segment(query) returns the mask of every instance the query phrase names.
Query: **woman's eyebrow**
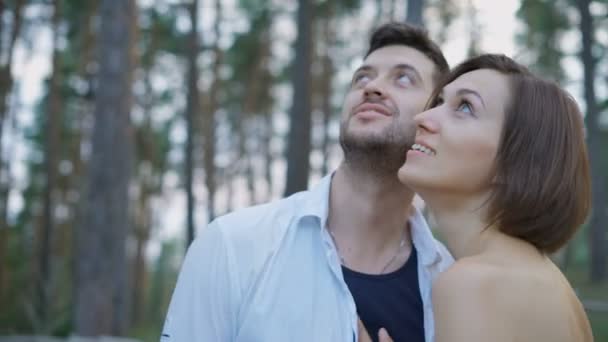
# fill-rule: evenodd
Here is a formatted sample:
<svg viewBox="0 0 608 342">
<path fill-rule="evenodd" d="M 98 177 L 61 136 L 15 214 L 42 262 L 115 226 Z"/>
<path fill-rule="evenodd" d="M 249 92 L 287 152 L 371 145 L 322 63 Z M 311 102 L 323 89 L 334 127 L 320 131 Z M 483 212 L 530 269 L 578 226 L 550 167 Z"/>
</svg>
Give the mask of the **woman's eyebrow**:
<svg viewBox="0 0 608 342">
<path fill-rule="evenodd" d="M 465 95 L 472 95 L 478 98 L 480 101 L 483 107 L 486 108 L 485 103 L 483 100 L 483 99 L 479 93 L 471 89 L 465 88 L 461 88 L 457 90 L 456 94 L 460 96 Z"/>
</svg>

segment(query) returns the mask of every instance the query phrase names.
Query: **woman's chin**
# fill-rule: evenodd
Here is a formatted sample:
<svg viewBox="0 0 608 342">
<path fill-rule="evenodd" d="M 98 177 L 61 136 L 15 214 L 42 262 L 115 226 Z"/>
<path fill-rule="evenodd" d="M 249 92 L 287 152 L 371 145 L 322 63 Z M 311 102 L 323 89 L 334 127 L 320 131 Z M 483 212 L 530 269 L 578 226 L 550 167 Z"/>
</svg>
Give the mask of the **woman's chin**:
<svg viewBox="0 0 608 342">
<path fill-rule="evenodd" d="M 424 180 L 423 175 L 421 175 L 417 172 L 405 164 L 398 171 L 398 177 L 399 181 L 407 186 L 416 192 L 418 192 L 421 186 L 425 183 Z"/>
<path fill-rule="evenodd" d="M 414 192 L 426 202 L 432 197 L 437 194 L 440 194 L 444 191 L 441 191 L 443 184 L 437 181 L 438 179 L 433 177 L 427 172 L 420 172 L 417 170 L 404 166 L 398 170 L 398 180 Z"/>
</svg>

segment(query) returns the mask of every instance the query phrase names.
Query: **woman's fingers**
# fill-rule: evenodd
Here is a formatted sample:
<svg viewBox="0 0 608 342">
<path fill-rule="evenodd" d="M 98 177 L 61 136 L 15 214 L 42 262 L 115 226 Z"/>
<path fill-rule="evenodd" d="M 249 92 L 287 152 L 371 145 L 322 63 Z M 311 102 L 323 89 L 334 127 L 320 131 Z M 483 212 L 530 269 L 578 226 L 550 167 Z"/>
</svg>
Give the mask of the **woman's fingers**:
<svg viewBox="0 0 608 342">
<path fill-rule="evenodd" d="M 358 342 L 372 342 L 372 340 L 367 331 L 367 330 L 364 325 L 360 319 L 358 319 L 358 335 L 359 337 Z M 393 342 L 392 338 L 390 336 L 386 330 L 385 328 L 381 328 L 378 333 L 379 341 L 380 342 Z"/>
</svg>

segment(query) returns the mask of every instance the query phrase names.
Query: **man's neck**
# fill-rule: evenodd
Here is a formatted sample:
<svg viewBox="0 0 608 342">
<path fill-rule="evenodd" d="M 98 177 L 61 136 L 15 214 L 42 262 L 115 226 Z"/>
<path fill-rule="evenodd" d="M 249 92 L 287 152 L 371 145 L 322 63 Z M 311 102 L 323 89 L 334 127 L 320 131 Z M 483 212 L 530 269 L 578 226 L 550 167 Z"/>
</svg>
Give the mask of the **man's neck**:
<svg viewBox="0 0 608 342">
<path fill-rule="evenodd" d="M 333 176 L 330 193 L 330 204 L 328 222 L 328 228 L 335 238 L 341 256 L 348 260 L 347 266 L 357 269 L 358 264 L 360 269 L 373 269 L 391 259 L 394 254 L 399 251 L 399 245 L 402 240 L 406 240 L 405 252 L 407 257 L 411 248 L 411 236 L 407 224 L 410 213 L 413 196 L 413 192 L 398 181 L 396 171 L 394 177 L 380 177 L 358 172 L 343 163 Z"/>
</svg>

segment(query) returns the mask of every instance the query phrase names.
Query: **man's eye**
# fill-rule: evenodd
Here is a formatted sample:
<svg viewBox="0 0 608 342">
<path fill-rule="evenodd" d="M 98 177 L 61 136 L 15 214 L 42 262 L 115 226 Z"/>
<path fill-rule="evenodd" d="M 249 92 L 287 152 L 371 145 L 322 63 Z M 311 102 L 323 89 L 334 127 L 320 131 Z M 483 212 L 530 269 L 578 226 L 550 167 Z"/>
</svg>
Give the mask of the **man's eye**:
<svg viewBox="0 0 608 342">
<path fill-rule="evenodd" d="M 409 75 L 405 74 L 404 74 L 399 76 L 397 82 L 398 80 L 399 84 L 407 86 L 413 84 L 412 78 Z"/>
<path fill-rule="evenodd" d="M 362 84 L 367 83 L 370 79 L 370 77 L 366 74 L 358 74 L 360 75 L 356 75 L 353 79 L 353 84 L 359 85 Z"/>
</svg>

